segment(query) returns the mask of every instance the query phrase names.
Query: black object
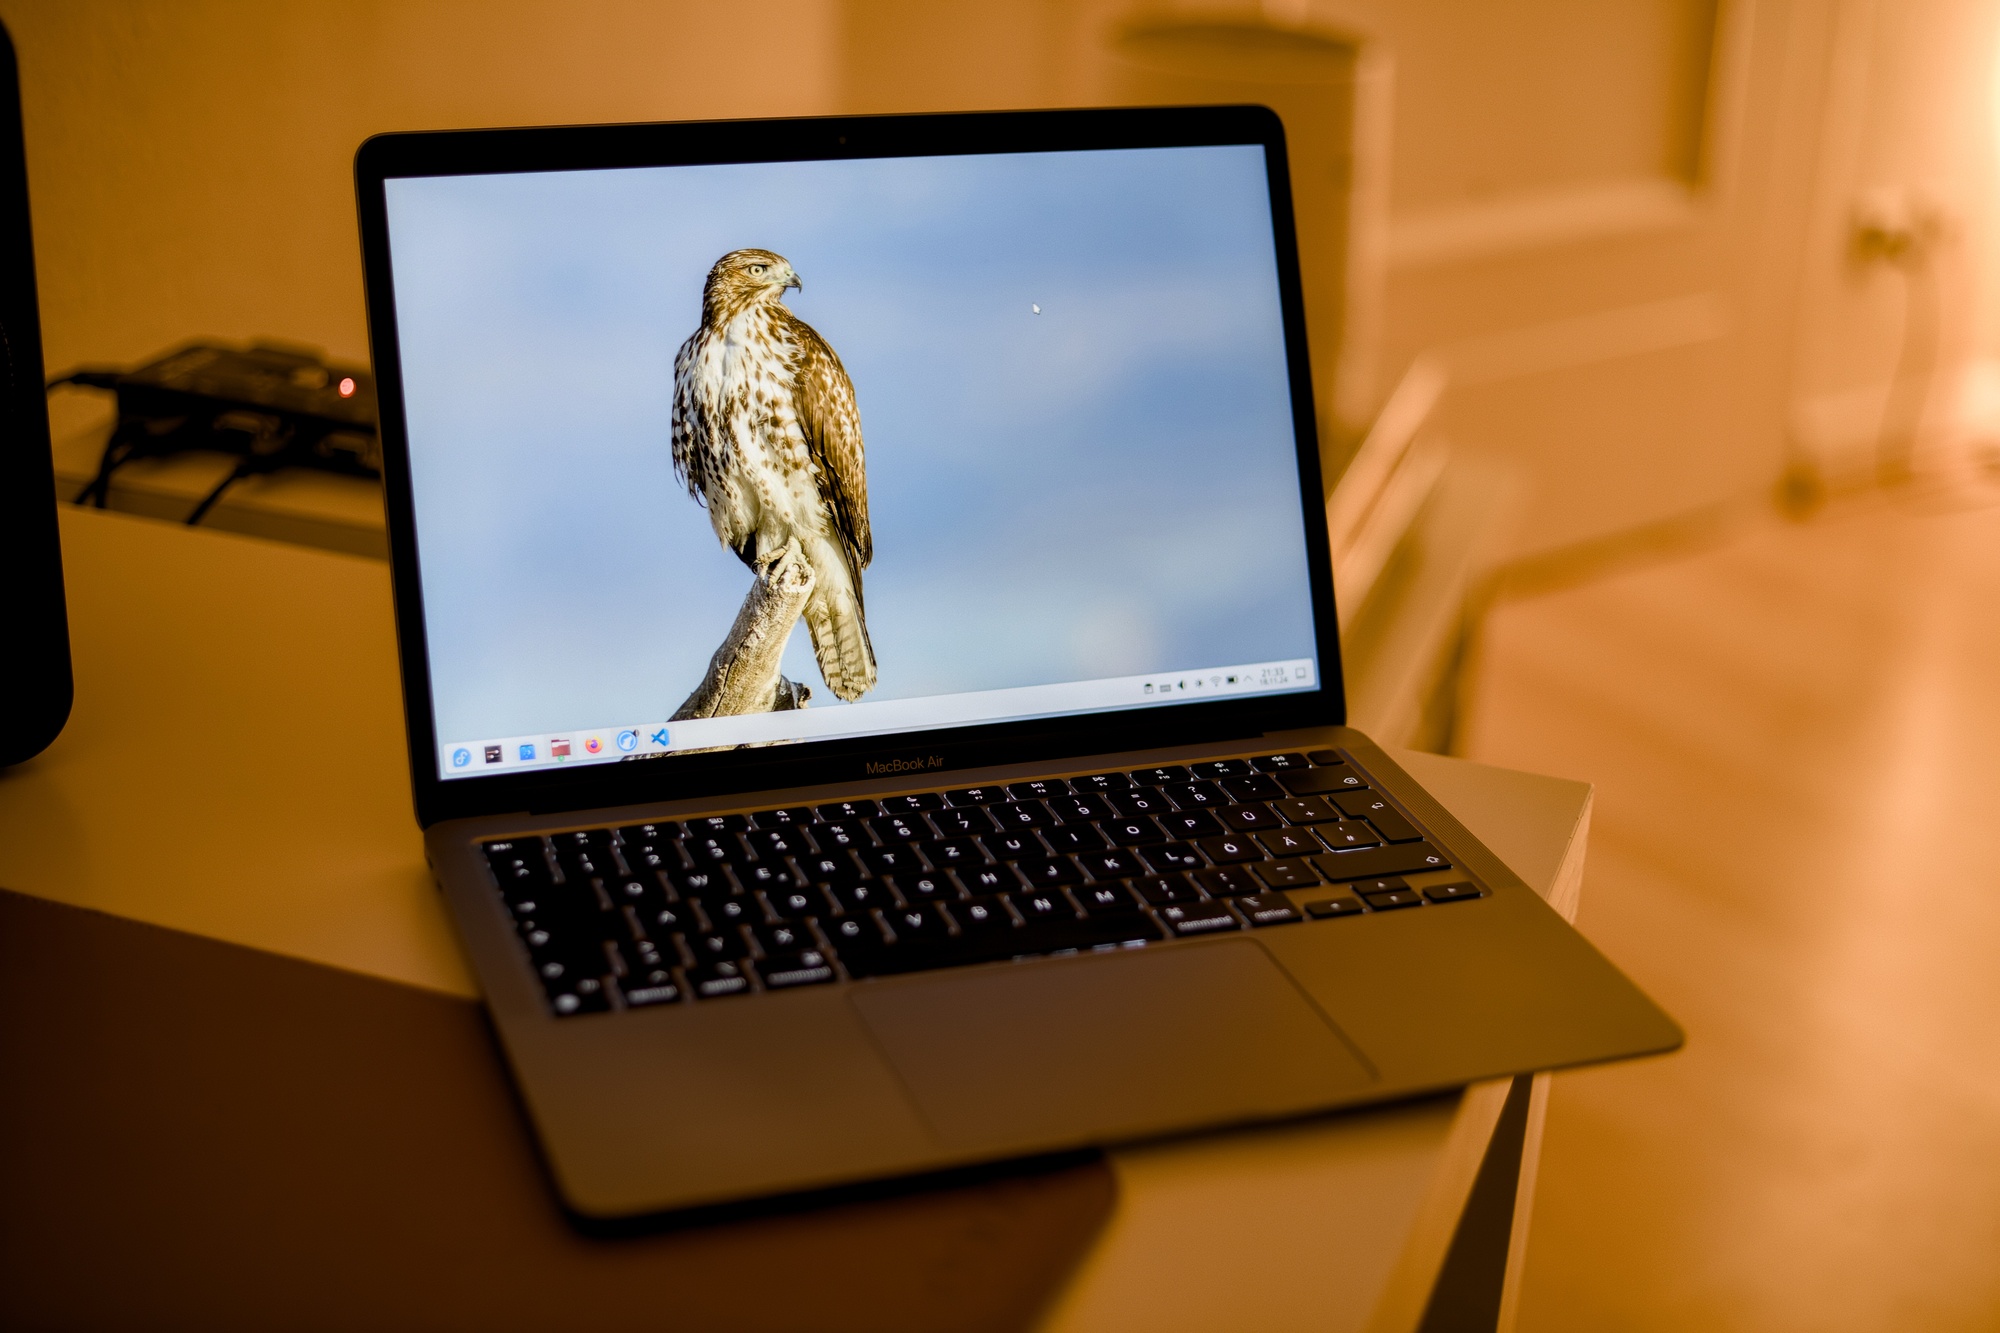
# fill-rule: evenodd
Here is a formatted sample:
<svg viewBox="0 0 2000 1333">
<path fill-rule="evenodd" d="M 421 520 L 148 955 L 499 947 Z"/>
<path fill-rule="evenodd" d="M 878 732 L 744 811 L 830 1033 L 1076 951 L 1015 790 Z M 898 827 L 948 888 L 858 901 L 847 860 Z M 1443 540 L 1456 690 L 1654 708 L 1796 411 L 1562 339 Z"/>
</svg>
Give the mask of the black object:
<svg viewBox="0 0 2000 1333">
<path fill-rule="evenodd" d="M 311 352 L 263 341 L 244 348 L 194 341 L 132 371 L 82 368 L 50 380 L 48 388 L 69 384 L 111 390 L 117 395 L 117 420 L 93 479 L 75 498 L 75 503 L 106 507 L 114 473 L 127 462 L 199 450 L 238 456 L 237 466 L 191 512 L 185 522 L 196 525 L 235 481 L 289 467 L 301 467 L 372 479 L 381 477 L 374 381 L 366 369 L 328 364 Z"/>
<path fill-rule="evenodd" d="M 1174 866 L 1217 862 L 1194 879 L 1149 877 L 1128 853 L 1066 855 L 1073 843 L 1125 842 L 1122 820 L 1094 798 L 1060 797 L 1033 803 L 1042 820 L 1017 836 L 959 838 L 959 817 L 979 811 L 925 794 L 890 799 L 899 813 L 876 815 L 873 800 L 802 809 L 578 831 L 486 843 L 486 859 L 532 966 L 558 1016 L 606 1012 L 621 998 L 625 1007 L 715 998 L 836 980 L 836 965 L 851 979 L 927 970 L 1066 951 L 1126 948 L 1168 937 L 1299 922 L 1302 916 L 1281 891 L 1361 879 L 1366 903 L 1343 897 L 1337 910 L 1313 903 L 1314 916 L 1424 905 L 1425 898 L 1400 881 L 1377 880 L 1385 854 L 1408 870 L 1436 852 L 1428 843 L 1375 850 L 1296 859 L 1296 850 L 1245 837 L 1210 839 L 1174 852 Z M 1017 786 L 1022 794 L 1112 788 L 1199 812 L 1207 797 L 1198 784 L 1138 785 L 1185 771 L 1158 769 Z M 1420 834 L 1371 789 L 1345 796 L 1374 819 Z M 1477 885 L 1462 882 L 1428 896 L 1437 903 L 1482 895 Z M 1319 850 L 1310 831 L 1299 827 L 1261 835 L 1297 834 Z M 1320 771 L 1353 773 L 1337 760 Z M 1360 817 L 1341 827 L 1369 829 Z"/>
<path fill-rule="evenodd" d="M 8 676 L 13 682 L 0 709 L 0 764 L 13 764 L 39 753 L 59 735 L 72 707 L 73 687 L 46 401 L 41 388 L 43 364 L 16 60 L 10 36 L 0 26 L 0 614 L 6 622 Z"/>
</svg>

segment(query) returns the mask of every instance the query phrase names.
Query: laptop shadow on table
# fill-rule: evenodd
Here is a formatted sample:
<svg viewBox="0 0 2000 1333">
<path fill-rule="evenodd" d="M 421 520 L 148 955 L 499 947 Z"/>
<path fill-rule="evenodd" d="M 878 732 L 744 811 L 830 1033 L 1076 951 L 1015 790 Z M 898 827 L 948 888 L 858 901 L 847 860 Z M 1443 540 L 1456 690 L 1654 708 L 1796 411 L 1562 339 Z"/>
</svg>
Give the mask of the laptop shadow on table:
<svg viewBox="0 0 2000 1333">
<path fill-rule="evenodd" d="M 9 1070 L 10 1096 L 0 1100 L 0 1325 L 542 1329 L 577 1322 L 713 1329 L 1018 1329 L 1031 1323 L 1087 1251 L 1115 1204 L 1113 1173 L 1097 1154 L 1068 1155 L 604 1225 L 566 1216 L 551 1187 L 480 1006 L 462 999 L 0 890 L 0 1067 Z"/>
</svg>

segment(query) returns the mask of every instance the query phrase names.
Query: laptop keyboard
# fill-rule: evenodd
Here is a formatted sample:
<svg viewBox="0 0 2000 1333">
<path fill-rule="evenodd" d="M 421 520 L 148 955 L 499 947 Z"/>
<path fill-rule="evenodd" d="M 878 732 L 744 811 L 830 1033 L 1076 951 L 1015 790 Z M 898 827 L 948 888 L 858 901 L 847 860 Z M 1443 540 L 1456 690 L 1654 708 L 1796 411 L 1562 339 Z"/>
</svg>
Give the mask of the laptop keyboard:
<svg viewBox="0 0 2000 1333">
<path fill-rule="evenodd" d="M 1470 882 L 1409 884 L 1406 875 L 1452 869 L 1444 853 L 1331 749 L 904 795 L 487 842 L 484 853 L 555 1014 L 570 1015 L 732 996 L 1040 955 L 1139 947 L 1176 938 L 1443 904 L 1484 895 Z"/>
</svg>

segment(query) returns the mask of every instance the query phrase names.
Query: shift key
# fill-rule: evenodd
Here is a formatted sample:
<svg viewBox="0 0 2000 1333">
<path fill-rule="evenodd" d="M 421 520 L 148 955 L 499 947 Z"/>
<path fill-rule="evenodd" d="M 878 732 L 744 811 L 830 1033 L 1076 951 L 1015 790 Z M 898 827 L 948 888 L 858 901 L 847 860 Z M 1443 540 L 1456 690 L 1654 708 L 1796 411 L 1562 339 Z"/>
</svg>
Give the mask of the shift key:
<svg viewBox="0 0 2000 1333">
<path fill-rule="evenodd" d="M 1426 841 L 1326 854 L 1312 858 L 1312 863 L 1328 880 L 1336 882 L 1375 878 L 1448 868 L 1452 864 L 1443 852 Z"/>
</svg>

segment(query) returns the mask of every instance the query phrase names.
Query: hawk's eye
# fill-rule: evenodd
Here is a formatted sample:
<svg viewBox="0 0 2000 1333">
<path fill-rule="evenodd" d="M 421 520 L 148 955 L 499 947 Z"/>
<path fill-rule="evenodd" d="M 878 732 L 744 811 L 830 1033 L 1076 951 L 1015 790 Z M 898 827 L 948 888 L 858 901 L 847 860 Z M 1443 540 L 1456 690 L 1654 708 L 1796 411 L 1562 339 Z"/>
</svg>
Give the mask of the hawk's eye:
<svg viewBox="0 0 2000 1333">
<path fill-rule="evenodd" d="M 762 264 L 754 264 L 750 266 L 750 271 L 754 274 L 761 274 L 765 271 L 767 266 Z"/>
</svg>

